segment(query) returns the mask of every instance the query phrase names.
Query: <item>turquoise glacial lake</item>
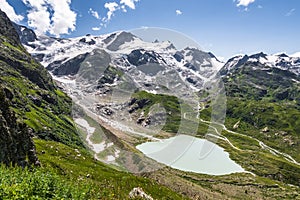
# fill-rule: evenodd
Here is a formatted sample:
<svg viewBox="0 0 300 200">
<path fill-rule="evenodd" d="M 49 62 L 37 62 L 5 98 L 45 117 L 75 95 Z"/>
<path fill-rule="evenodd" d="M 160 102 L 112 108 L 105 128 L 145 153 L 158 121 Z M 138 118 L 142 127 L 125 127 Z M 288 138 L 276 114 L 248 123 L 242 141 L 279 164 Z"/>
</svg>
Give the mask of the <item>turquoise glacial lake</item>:
<svg viewBox="0 0 300 200">
<path fill-rule="evenodd" d="M 144 153 L 146 156 L 166 165 L 179 170 L 199 173 L 213 175 L 224 175 L 233 173 L 246 172 L 242 167 L 229 158 L 229 153 L 219 146 L 205 139 L 200 139 L 192 136 L 184 135 L 179 135 L 174 137 L 153 142 L 148 142 L 138 145 L 137 149 Z"/>
</svg>

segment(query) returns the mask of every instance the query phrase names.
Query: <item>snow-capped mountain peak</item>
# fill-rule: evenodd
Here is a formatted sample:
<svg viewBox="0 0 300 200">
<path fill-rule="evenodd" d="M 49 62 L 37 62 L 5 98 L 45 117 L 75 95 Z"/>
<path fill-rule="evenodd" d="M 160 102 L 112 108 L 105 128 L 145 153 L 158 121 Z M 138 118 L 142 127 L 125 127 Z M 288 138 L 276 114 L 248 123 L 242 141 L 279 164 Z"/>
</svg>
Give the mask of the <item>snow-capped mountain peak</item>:
<svg viewBox="0 0 300 200">
<path fill-rule="evenodd" d="M 55 38 L 42 35 L 38 36 L 36 40 L 29 43 L 29 45 L 25 45 L 28 51 L 50 71 L 56 76 L 72 76 L 76 75 L 81 67 L 87 66 L 88 67 L 94 63 L 102 66 L 101 70 L 111 66 L 125 74 L 132 79 L 134 85 L 139 88 L 148 91 L 155 91 L 158 93 L 162 92 L 161 86 L 170 87 L 176 87 L 184 93 L 188 92 L 186 87 L 196 91 L 201 89 L 206 81 L 210 81 L 224 64 L 217 59 L 212 53 L 203 51 L 197 48 L 189 47 L 179 51 L 170 41 L 163 41 L 147 42 L 129 32 L 120 31 L 109 34 L 95 36 L 88 34 L 81 37 L 62 39 Z M 110 81 L 112 85 L 118 84 L 116 79 Z"/>
<path fill-rule="evenodd" d="M 236 68 L 240 67 L 241 65 L 248 64 L 259 64 L 266 67 L 273 67 L 281 69 L 290 71 L 298 75 L 300 74 L 300 54 L 298 57 L 298 54 L 294 54 L 290 56 L 285 53 L 279 53 L 271 55 L 268 55 L 262 52 L 259 53 L 248 56 L 249 55 L 239 55 L 229 59 L 222 69 L 221 72 L 223 75 Z"/>
</svg>

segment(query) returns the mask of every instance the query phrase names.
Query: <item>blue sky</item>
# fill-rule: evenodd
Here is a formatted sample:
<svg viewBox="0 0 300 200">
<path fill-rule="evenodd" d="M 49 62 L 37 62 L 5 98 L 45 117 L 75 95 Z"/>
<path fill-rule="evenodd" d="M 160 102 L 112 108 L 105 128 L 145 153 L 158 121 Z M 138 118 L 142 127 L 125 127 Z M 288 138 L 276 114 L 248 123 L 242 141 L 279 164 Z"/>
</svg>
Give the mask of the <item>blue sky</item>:
<svg viewBox="0 0 300 200">
<path fill-rule="evenodd" d="M 37 31 L 62 37 L 68 37 L 81 36 L 89 33 L 96 35 L 122 30 L 129 30 L 142 27 L 158 27 L 176 30 L 185 34 L 194 39 L 204 50 L 213 52 L 216 56 L 221 57 L 228 58 L 236 54 L 245 53 L 249 54 L 262 51 L 271 54 L 281 52 L 285 52 L 291 54 L 300 51 L 300 28 L 299 24 L 300 16 L 300 0 L 112 0 L 108 1 L 102 0 L 0 0 L 0 8 L 6 12 L 10 18 L 19 23 L 25 25 L 30 26 Z"/>
</svg>

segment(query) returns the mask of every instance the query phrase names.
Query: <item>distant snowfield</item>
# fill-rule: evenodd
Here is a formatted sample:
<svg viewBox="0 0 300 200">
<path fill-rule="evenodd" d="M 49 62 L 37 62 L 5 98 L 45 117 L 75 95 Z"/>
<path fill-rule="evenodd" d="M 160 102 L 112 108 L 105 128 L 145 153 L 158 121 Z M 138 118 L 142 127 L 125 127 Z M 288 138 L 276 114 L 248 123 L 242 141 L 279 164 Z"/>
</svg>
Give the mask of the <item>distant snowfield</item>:
<svg viewBox="0 0 300 200">
<path fill-rule="evenodd" d="M 300 52 L 297 52 L 293 54 L 292 53 L 291 57 L 300 57 Z"/>
<path fill-rule="evenodd" d="M 117 157 L 118 159 L 120 152 L 120 150 L 116 150 L 114 154 L 115 155 L 110 155 L 106 157 L 106 161 L 108 162 L 112 162 L 116 160 Z"/>
<path fill-rule="evenodd" d="M 54 80 L 55 80 L 61 83 L 67 84 L 71 84 L 75 85 L 76 81 L 75 79 L 69 79 L 66 77 L 62 77 L 64 78 L 55 76 L 52 74 L 51 74 Z"/>
<path fill-rule="evenodd" d="M 99 160 L 100 160 L 97 155 L 98 154 L 102 152 L 108 148 L 114 145 L 114 143 L 113 142 L 107 143 L 104 141 L 100 143 L 96 144 L 92 142 L 90 138 L 95 131 L 96 130 L 95 128 L 90 126 L 89 124 L 85 119 L 81 118 L 77 118 L 74 120 L 76 124 L 86 129 L 88 134 L 86 138 L 86 140 L 88 144 L 95 153 L 95 158 Z M 120 154 L 120 150 L 116 149 L 113 154 L 114 155 L 108 155 L 104 160 L 105 162 L 109 162 L 109 163 L 113 162 L 118 158 Z"/>
<path fill-rule="evenodd" d="M 95 129 L 95 128 L 90 126 L 86 120 L 81 118 L 77 118 L 76 120 L 75 118 L 75 123 L 76 123 L 81 126 L 87 130 L 89 135 L 94 133 Z"/>
<path fill-rule="evenodd" d="M 73 121 L 81 127 L 86 129 L 88 134 L 86 138 L 87 143 L 88 141 L 89 146 L 91 146 L 93 151 L 97 154 L 103 151 L 109 147 L 110 147 L 114 144 L 112 143 L 107 143 L 104 141 L 98 144 L 93 143 L 90 138 L 91 138 L 92 134 L 95 132 L 95 128 L 90 126 L 88 122 L 84 119 L 80 118 L 77 118 Z"/>
</svg>

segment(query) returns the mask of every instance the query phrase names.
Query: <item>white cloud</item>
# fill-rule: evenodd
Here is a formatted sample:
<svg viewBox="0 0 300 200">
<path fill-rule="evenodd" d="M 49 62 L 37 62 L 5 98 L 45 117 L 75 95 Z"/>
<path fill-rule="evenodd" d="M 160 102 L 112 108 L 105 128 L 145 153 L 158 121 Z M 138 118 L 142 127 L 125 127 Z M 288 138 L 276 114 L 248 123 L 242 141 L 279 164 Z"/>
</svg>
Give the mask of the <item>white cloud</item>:
<svg viewBox="0 0 300 200">
<path fill-rule="evenodd" d="M 41 33 L 45 33 L 49 31 L 51 23 L 50 17 L 50 13 L 47 10 L 47 5 L 45 1 L 25 0 L 23 0 L 24 3 L 31 8 L 28 12 L 27 16 L 28 20 L 28 25 L 33 28 L 36 29 L 36 32 Z"/>
<path fill-rule="evenodd" d="M 255 2 L 255 0 L 235 0 L 238 4 L 237 3 L 238 8 L 240 6 L 245 6 L 246 7 L 250 4 Z"/>
<path fill-rule="evenodd" d="M 16 14 L 14 8 L 5 0 L 0 0 L 1 10 L 7 14 L 7 15 L 10 19 L 11 20 L 15 22 L 19 22 L 23 20 L 25 18 L 21 15 Z"/>
<path fill-rule="evenodd" d="M 52 21 L 50 32 L 50 33 L 55 35 L 58 36 L 61 34 L 68 34 L 70 29 L 70 31 L 74 31 L 76 28 L 76 20 L 77 14 L 73 11 L 71 10 L 70 6 L 71 0 L 48 0 L 54 11 L 54 13 L 51 19 Z"/>
<path fill-rule="evenodd" d="M 132 9 L 135 9 L 135 2 L 138 2 L 140 0 L 121 0 L 120 3 L 121 4 L 123 4 L 127 6 Z"/>
<path fill-rule="evenodd" d="M 94 11 L 91 7 L 89 10 L 89 13 L 97 19 L 100 19 L 100 17 L 97 11 Z"/>
<path fill-rule="evenodd" d="M 135 3 L 141 1 L 139 0 L 120 0 L 120 1 L 119 5 L 118 3 L 114 1 L 105 3 L 104 6 L 107 10 L 108 9 L 106 16 L 101 19 L 103 23 L 99 25 L 102 27 L 106 27 L 108 22 L 109 22 L 114 15 L 116 11 L 121 10 L 123 12 L 127 12 L 127 8 L 135 10 L 133 9 L 137 8 L 135 7 Z"/>
<path fill-rule="evenodd" d="M 108 9 L 107 16 L 108 17 L 103 18 L 102 21 L 106 22 L 110 21 L 112 16 L 113 16 L 115 11 L 118 9 L 119 9 L 119 5 L 115 2 L 108 2 L 110 3 L 105 3 L 104 7 L 107 9 Z"/>
<path fill-rule="evenodd" d="M 261 9 L 264 7 L 262 5 L 258 5 L 258 8 Z"/>
<path fill-rule="evenodd" d="M 124 5 L 122 5 L 121 8 L 123 12 L 127 12 L 126 6 Z"/>
<path fill-rule="evenodd" d="M 182 11 L 178 10 L 174 11 L 176 12 L 176 15 L 182 15 L 183 14 Z"/>
<path fill-rule="evenodd" d="M 101 27 L 92 27 L 93 32 L 94 31 L 98 31 L 101 30 Z"/>
<path fill-rule="evenodd" d="M 292 15 L 293 15 L 293 13 L 297 10 L 294 8 L 292 9 L 284 15 L 287 17 L 288 17 Z"/>
<path fill-rule="evenodd" d="M 25 5 L 30 8 L 27 15 L 28 19 L 28 25 L 33 28 L 35 28 L 37 32 L 42 33 L 49 33 L 58 36 L 62 34 L 67 34 L 71 31 L 74 31 L 76 28 L 76 20 L 77 14 L 70 9 L 71 0 L 38 0 L 40 1 L 32 0 L 23 0 Z"/>
</svg>

